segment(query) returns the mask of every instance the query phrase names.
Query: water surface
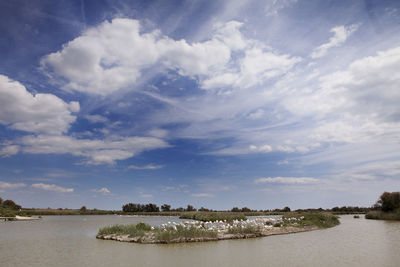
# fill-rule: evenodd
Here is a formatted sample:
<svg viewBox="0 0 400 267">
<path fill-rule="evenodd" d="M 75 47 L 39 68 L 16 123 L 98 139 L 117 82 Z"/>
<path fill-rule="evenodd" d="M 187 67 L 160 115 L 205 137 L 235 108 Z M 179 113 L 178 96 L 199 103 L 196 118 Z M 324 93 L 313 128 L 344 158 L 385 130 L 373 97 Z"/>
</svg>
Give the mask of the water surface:
<svg viewBox="0 0 400 267">
<path fill-rule="evenodd" d="M 355 219 L 351 216 L 341 216 L 341 225 L 330 229 L 286 235 L 274 236 L 244 240 L 229 240 L 214 242 L 174 244 L 163 245 L 127 243 L 103 240 L 97 240 L 95 236 L 99 228 L 107 225 L 145 222 L 155 226 L 168 221 L 181 221 L 176 217 L 147 216 L 141 217 L 125 217 L 109 215 L 104 216 L 45 216 L 41 221 L 11 222 L 0 222 L 0 266 L 220 266 L 380 266 L 399 266 L 400 260 L 400 222 L 377 221 L 361 219 Z"/>
</svg>

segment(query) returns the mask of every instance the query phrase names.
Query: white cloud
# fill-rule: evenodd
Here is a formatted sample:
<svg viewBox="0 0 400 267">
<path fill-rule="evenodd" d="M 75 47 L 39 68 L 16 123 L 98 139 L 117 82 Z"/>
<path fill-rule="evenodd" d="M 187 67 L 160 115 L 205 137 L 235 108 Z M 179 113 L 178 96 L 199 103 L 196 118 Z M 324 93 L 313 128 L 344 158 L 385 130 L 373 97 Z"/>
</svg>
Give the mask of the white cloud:
<svg viewBox="0 0 400 267">
<path fill-rule="evenodd" d="M 0 75 L 0 124 L 6 125 L 10 128 L 29 132 L 53 134 L 58 134 L 67 132 L 71 124 L 76 120 L 76 116 L 71 114 L 79 111 L 79 103 L 74 101 L 67 103 L 53 94 L 39 94 L 33 95 L 27 91 L 23 85 L 3 75 Z"/>
<path fill-rule="evenodd" d="M 19 146 L 15 145 L 9 145 L 5 144 L 0 150 L 0 156 L 5 157 L 9 157 L 14 155 L 18 153 L 19 151 Z"/>
<path fill-rule="evenodd" d="M 238 86 L 246 88 L 260 83 L 264 80 L 272 78 L 285 73 L 297 63 L 301 61 L 301 58 L 284 55 L 265 49 L 257 41 L 245 39 L 239 30 L 243 23 L 234 20 L 223 24 L 217 24 L 211 37 L 203 42 L 189 43 L 184 39 L 175 40 L 163 35 L 157 30 L 147 33 L 141 32 L 139 21 L 130 19 L 115 19 L 110 22 L 105 22 L 98 26 L 89 29 L 77 38 L 64 45 L 62 50 L 46 56 L 41 60 L 42 67 L 55 77 L 61 76 L 68 81 L 63 88 L 94 94 L 106 95 L 120 89 L 134 86 L 145 69 L 154 68 L 152 72 L 157 72 L 165 68 L 175 70 L 182 76 L 196 77 L 200 82 L 202 88 L 207 89 L 229 86 Z M 238 62 L 239 66 L 231 68 Z M 233 58 L 232 53 L 236 53 Z"/>
<path fill-rule="evenodd" d="M 323 44 L 316 48 L 315 48 L 311 54 L 311 58 L 318 58 L 322 57 L 326 55 L 329 49 L 340 46 L 357 30 L 360 25 L 361 24 L 352 24 L 354 25 L 346 26 L 339 26 L 332 28 L 330 32 L 335 33 L 333 34 L 335 35 L 330 38 L 328 43 Z"/>
<path fill-rule="evenodd" d="M 244 57 L 240 58 L 237 69 L 224 69 L 220 72 L 216 72 L 203 81 L 201 86 L 205 89 L 221 88 L 232 86 L 242 88 L 248 88 L 260 84 L 269 79 L 282 75 L 286 73 L 298 63 L 302 60 L 300 57 L 293 57 L 289 55 L 283 55 L 276 52 L 266 50 L 256 46 L 246 48 Z"/>
<path fill-rule="evenodd" d="M 191 194 L 191 196 L 196 197 L 213 197 L 213 195 L 208 193 L 194 193 L 196 194 Z"/>
<path fill-rule="evenodd" d="M 231 49 L 235 50 L 243 48 L 245 43 L 238 30 L 242 23 L 233 21 L 216 28 L 215 36 L 203 42 L 190 44 L 184 39 L 176 41 L 166 36 L 162 36 L 159 30 L 147 33 L 141 33 L 139 21 L 130 19 L 114 19 L 110 22 L 105 22 L 98 26 L 89 29 L 80 36 L 64 45 L 62 50 L 43 57 L 41 61 L 42 67 L 51 73 L 64 78 L 68 81 L 64 88 L 68 90 L 74 90 L 94 94 L 106 95 L 125 87 L 135 84 L 144 69 L 160 64 L 168 68 L 177 70 L 180 74 L 185 76 L 206 75 L 225 66 L 229 62 L 231 55 Z"/>
<path fill-rule="evenodd" d="M 104 123 L 108 121 L 109 120 L 105 117 L 100 115 L 86 115 L 84 116 L 89 122 L 94 123 Z"/>
<path fill-rule="evenodd" d="M 142 170 L 151 170 L 160 169 L 164 167 L 164 165 L 159 165 L 149 164 L 147 165 L 142 166 L 130 165 L 128 167 L 129 169 Z"/>
<path fill-rule="evenodd" d="M 0 182 L 0 188 L 1 190 L 10 189 L 16 189 L 24 187 L 26 187 L 26 184 L 22 183 L 12 183 L 4 182 Z"/>
<path fill-rule="evenodd" d="M 110 194 L 111 193 L 109 189 L 105 187 L 104 187 L 100 189 L 92 189 L 91 191 L 93 192 L 100 193 L 104 195 Z"/>
<path fill-rule="evenodd" d="M 258 146 L 258 147 L 254 145 L 250 145 L 249 147 L 250 151 L 256 152 L 267 153 L 272 151 L 273 150 L 271 146 L 270 145 L 266 145 Z"/>
<path fill-rule="evenodd" d="M 87 158 L 87 164 L 114 164 L 116 160 L 123 160 L 131 157 L 144 151 L 169 147 L 168 143 L 160 139 L 152 137 L 122 137 L 100 140 L 78 139 L 66 136 L 55 136 L 40 135 L 36 136 L 24 136 L 19 141 L 22 152 L 32 154 L 70 154 Z"/>
<path fill-rule="evenodd" d="M 66 188 L 59 186 L 58 186 L 54 184 L 48 184 L 39 183 L 35 184 L 32 184 L 31 187 L 38 189 L 49 191 L 51 191 L 63 193 L 70 193 L 74 192 L 74 189 L 72 188 Z"/>
<path fill-rule="evenodd" d="M 282 160 L 282 161 L 277 162 L 277 165 L 288 165 L 289 163 L 290 162 L 286 160 Z"/>
<path fill-rule="evenodd" d="M 257 179 L 254 181 L 256 184 L 267 183 L 286 184 L 314 184 L 319 182 L 319 180 L 314 178 L 308 177 L 269 177 L 265 178 L 261 178 Z"/>
</svg>

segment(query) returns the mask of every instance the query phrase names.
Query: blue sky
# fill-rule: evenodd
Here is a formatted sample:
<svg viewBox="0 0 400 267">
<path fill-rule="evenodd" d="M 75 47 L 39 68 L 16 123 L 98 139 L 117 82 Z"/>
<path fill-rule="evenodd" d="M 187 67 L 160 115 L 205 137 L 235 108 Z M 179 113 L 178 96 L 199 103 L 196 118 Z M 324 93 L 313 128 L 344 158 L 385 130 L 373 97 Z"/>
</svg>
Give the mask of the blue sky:
<svg viewBox="0 0 400 267">
<path fill-rule="evenodd" d="M 26 207 L 80 208 L 83 204 L 90 208 L 118 209 L 126 202 L 168 204 L 178 208 L 191 204 L 198 208 L 227 209 L 246 206 L 255 209 L 329 207 L 347 205 L 371 206 L 383 191 L 400 191 L 400 1 L 311 1 L 307 0 L 257 1 L 0 1 L 0 196 L 12 199 Z"/>
</svg>

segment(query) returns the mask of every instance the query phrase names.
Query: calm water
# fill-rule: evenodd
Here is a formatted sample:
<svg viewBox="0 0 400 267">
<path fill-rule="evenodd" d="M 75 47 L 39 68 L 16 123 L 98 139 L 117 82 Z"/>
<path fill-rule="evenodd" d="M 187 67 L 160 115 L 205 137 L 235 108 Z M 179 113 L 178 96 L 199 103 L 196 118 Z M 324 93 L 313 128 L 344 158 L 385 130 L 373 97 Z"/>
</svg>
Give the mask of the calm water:
<svg viewBox="0 0 400 267">
<path fill-rule="evenodd" d="M 215 242 L 161 245 L 125 243 L 101 240 L 97 240 L 95 236 L 99 228 L 107 225 L 119 223 L 127 224 L 142 221 L 153 225 L 157 225 L 169 221 L 180 221 L 175 217 L 131 217 L 109 216 L 48 216 L 39 221 L 21 222 L 0 222 L 0 266 L 139 266 L 298 266 L 400 266 L 400 222 L 392 222 L 355 219 L 351 216 L 341 216 L 341 225 L 330 229 L 310 232 L 243 240 L 231 240 Z"/>
</svg>

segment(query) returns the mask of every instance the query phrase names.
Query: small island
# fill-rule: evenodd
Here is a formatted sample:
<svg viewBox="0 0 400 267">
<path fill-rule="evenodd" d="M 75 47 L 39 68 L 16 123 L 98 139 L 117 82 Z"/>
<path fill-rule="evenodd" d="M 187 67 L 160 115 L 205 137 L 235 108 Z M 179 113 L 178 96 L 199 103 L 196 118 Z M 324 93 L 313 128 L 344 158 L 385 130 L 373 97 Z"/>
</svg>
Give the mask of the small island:
<svg viewBox="0 0 400 267">
<path fill-rule="evenodd" d="M 128 225 L 116 225 L 105 227 L 100 229 L 96 237 L 99 239 L 148 244 L 160 243 L 161 244 L 191 242 L 197 242 L 212 241 L 232 239 L 243 239 L 275 235 L 295 233 L 327 228 L 335 226 L 339 224 L 338 217 L 329 213 L 307 214 L 299 214 L 291 213 L 286 214 L 281 217 L 258 217 L 254 219 L 235 219 L 230 216 L 223 220 L 207 221 L 207 214 L 202 214 L 203 221 L 168 222 L 157 227 L 153 227 L 147 224 L 143 223 Z"/>
<path fill-rule="evenodd" d="M 22 221 L 37 220 L 40 218 L 29 217 L 31 216 L 26 216 L 26 214 L 21 212 L 21 206 L 17 204 L 12 200 L 3 200 L 0 196 L 0 221 Z"/>
</svg>

